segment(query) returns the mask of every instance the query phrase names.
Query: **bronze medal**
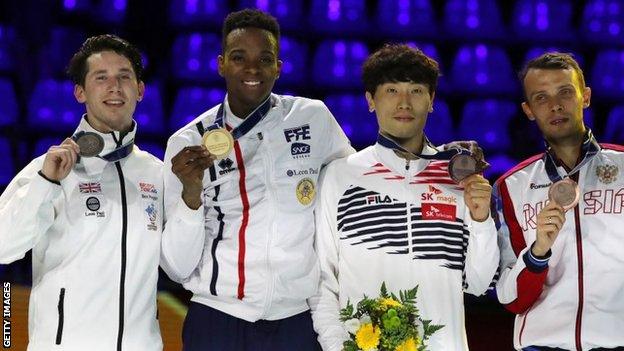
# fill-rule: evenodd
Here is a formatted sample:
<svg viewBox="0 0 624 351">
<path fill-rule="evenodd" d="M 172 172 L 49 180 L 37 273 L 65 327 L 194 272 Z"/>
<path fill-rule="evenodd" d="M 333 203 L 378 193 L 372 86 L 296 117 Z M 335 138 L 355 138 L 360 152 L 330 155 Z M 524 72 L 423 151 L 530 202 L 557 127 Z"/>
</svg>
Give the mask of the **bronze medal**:
<svg viewBox="0 0 624 351">
<path fill-rule="evenodd" d="M 471 155 L 465 154 L 458 154 L 453 156 L 449 162 L 448 167 L 450 177 L 457 183 L 459 183 L 466 178 L 474 174 L 479 173 L 478 163 L 476 159 Z"/>
<path fill-rule="evenodd" d="M 550 186 L 548 194 L 549 200 L 553 201 L 563 207 L 566 211 L 576 206 L 579 200 L 580 196 L 580 190 L 578 184 L 570 178 L 566 178 L 556 182 Z"/>
</svg>

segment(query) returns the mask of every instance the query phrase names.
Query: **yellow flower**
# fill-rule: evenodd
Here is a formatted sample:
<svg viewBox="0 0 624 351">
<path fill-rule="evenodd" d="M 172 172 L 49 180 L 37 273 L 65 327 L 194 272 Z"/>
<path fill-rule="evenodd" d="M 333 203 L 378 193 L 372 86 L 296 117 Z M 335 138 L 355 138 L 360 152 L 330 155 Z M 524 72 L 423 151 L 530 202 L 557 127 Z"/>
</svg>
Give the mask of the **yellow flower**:
<svg viewBox="0 0 624 351">
<path fill-rule="evenodd" d="M 371 323 L 367 323 L 362 325 L 356 333 L 355 337 L 357 346 L 363 350 L 370 350 L 375 348 L 378 346 L 380 339 L 380 328 L 375 328 Z"/>
<path fill-rule="evenodd" d="M 420 340 L 419 338 L 413 339 L 414 338 L 410 338 L 406 340 L 401 344 L 396 347 L 395 351 L 417 351 L 417 348 L 420 344 Z"/>
<path fill-rule="evenodd" d="M 381 305 L 386 309 L 390 307 L 400 307 L 401 305 L 401 303 L 397 301 L 392 298 L 382 298 L 380 302 Z"/>
</svg>

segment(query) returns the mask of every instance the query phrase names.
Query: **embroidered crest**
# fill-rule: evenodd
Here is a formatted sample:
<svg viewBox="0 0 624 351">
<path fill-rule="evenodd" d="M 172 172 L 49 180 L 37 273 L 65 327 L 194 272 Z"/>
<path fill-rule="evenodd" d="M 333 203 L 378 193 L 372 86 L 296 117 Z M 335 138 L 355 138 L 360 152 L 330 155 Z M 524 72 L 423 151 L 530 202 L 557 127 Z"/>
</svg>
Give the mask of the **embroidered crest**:
<svg viewBox="0 0 624 351">
<path fill-rule="evenodd" d="M 158 227 L 157 228 L 156 220 L 157 222 L 158 211 L 153 203 L 152 202 L 145 210 L 148 216 L 149 223 L 147 225 L 147 229 L 149 230 L 156 231 Z"/>
<path fill-rule="evenodd" d="M 596 174 L 601 182 L 605 184 L 609 184 L 616 180 L 617 179 L 617 175 L 619 172 L 618 166 L 614 165 L 600 165 L 602 166 L 597 166 L 596 170 Z"/>
<path fill-rule="evenodd" d="M 304 178 L 297 184 L 296 191 L 296 195 L 299 202 L 303 205 L 309 205 L 313 200 L 315 196 L 315 185 L 313 181 L 309 178 Z"/>
</svg>

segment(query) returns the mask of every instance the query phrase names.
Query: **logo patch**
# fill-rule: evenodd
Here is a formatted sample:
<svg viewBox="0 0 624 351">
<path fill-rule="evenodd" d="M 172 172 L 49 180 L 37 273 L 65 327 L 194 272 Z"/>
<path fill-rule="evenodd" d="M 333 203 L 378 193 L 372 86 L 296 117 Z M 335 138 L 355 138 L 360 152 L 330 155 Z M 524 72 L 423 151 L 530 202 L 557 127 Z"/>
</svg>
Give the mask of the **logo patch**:
<svg viewBox="0 0 624 351">
<path fill-rule="evenodd" d="M 530 183 L 530 189 L 537 189 L 546 188 L 548 187 L 553 184 L 551 183 L 542 184 Z"/>
<path fill-rule="evenodd" d="M 456 204 L 457 200 L 455 196 L 449 195 L 444 195 L 443 191 L 431 185 L 428 185 L 428 192 L 421 193 L 421 201 L 434 201 L 447 203 Z"/>
<path fill-rule="evenodd" d="M 609 184 L 615 181 L 619 172 L 619 168 L 615 165 L 603 165 L 601 166 L 597 166 L 596 170 L 596 174 L 601 182 L 605 184 Z"/>
<path fill-rule="evenodd" d="M 314 200 L 315 194 L 315 186 L 313 181 L 309 178 L 304 178 L 297 184 L 296 189 L 296 195 L 299 202 L 303 205 L 308 205 Z"/>
<path fill-rule="evenodd" d="M 79 183 L 79 189 L 80 193 L 84 194 L 101 193 L 101 184 L 98 182 L 88 182 L 84 183 Z"/>
<path fill-rule="evenodd" d="M 455 205 L 435 203 L 423 203 L 421 208 L 422 218 L 425 220 L 437 220 L 456 221 L 456 207 Z"/>
<path fill-rule="evenodd" d="M 384 197 L 383 197 L 380 195 L 369 195 L 371 196 L 367 196 L 366 201 L 367 204 L 376 203 L 374 204 L 387 203 L 392 203 L 392 199 L 387 195 Z"/>
<path fill-rule="evenodd" d="M 296 141 L 305 140 L 309 140 L 311 139 L 310 132 L 310 126 L 306 124 L 306 125 L 301 126 L 293 128 L 285 129 L 284 132 L 284 137 L 285 135 L 286 142 L 290 143 L 293 139 Z"/>
<path fill-rule="evenodd" d="M 233 164 L 233 161 L 229 158 L 224 158 L 218 162 L 218 166 L 222 169 L 219 171 L 219 175 L 223 175 L 231 172 L 235 170 L 232 168 Z"/>
<path fill-rule="evenodd" d="M 86 206 L 89 210 L 94 212 L 99 210 L 100 208 L 100 202 L 98 198 L 94 197 L 88 197 L 86 201 Z"/>
<path fill-rule="evenodd" d="M 139 182 L 140 190 L 143 192 L 151 193 L 153 194 L 157 194 L 157 190 L 154 184 Z"/>
<path fill-rule="evenodd" d="M 286 171 L 286 175 L 290 177 L 304 175 L 317 175 L 319 170 L 311 167 L 309 169 L 299 170 L 294 169 Z"/>
<path fill-rule="evenodd" d="M 150 230 L 155 231 L 159 228 L 158 227 L 156 223 L 158 216 L 158 211 L 155 206 L 155 204 L 151 203 L 145 210 L 148 216 L 148 220 L 147 229 Z"/>
<path fill-rule="evenodd" d="M 311 149 L 310 145 L 303 143 L 298 143 L 296 142 L 291 145 L 291 155 L 295 158 L 304 158 L 309 157 L 309 156 Z"/>
</svg>

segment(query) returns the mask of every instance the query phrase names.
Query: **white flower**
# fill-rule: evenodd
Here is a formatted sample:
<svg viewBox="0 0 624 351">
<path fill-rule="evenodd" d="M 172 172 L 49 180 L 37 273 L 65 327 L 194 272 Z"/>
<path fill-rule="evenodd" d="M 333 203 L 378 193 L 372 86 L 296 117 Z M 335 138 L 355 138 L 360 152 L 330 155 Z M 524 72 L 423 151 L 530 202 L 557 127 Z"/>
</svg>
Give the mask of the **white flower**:
<svg viewBox="0 0 624 351">
<path fill-rule="evenodd" d="M 367 324 L 372 322 L 372 321 L 369 315 L 365 314 L 363 314 L 360 318 L 360 320 L 359 320 L 361 324 Z"/>
<path fill-rule="evenodd" d="M 344 322 L 345 328 L 349 333 L 354 334 L 359 330 L 361 324 L 359 320 L 357 318 L 353 318 Z"/>
</svg>

